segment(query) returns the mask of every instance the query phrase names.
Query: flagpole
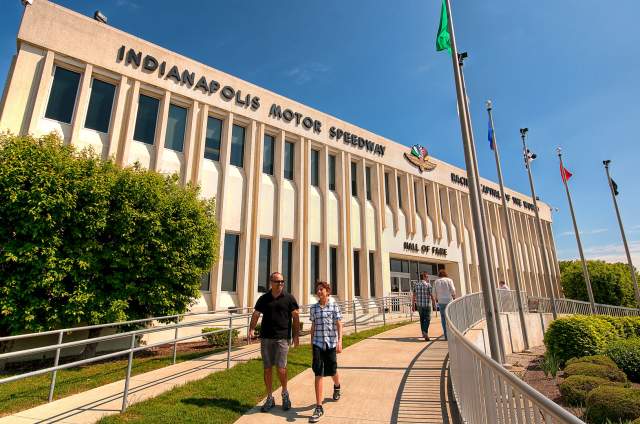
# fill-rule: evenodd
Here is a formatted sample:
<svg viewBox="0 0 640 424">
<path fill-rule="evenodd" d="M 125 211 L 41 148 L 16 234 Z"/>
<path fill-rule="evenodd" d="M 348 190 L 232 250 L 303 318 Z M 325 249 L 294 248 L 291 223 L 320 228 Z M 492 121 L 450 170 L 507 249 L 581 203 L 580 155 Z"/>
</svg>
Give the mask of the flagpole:
<svg viewBox="0 0 640 424">
<path fill-rule="evenodd" d="M 626 237 L 618 206 L 617 201 L 616 194 L 612 182 L 609 171 L 609 166 L 610 160 L 603 161 L 613 201 L 618 221 L 625 250 L 627 258 L 629 268 L 631 273 L 632 279 L 634 286 L 635 296 L 637 305 L 640 306 L 640 291 L 638 287 L 636 272 L 634 267 L 632 261 Z"/>
<path fill-rule="evenodd" d="M 493 250 L 490 245 L 490 239 L 488 229 L 490 225 L 485 211 L 484 202 L 482 199 L 481 181 L 479 176 L 478 165 L 473 129 L 471 119 L 463 66 L 463 61 L 467 54 L 463 53 L 459 55 L 459 63 L 462 86 L 465 102 L 466 121 L 468 128 L 474 175 L 477 182 L 477 196 L 479 203 L 480 218 L 484 224 L 482 230 L 483 232 L 485 252 L 488 252 L 487 257 L 490 279 L 490 292 L 496 320 L 496 330 L 498 335 L 504 334 L 502 330 L 502 324 L 500 316 L 500 305 L 497 295 L 497 274 L 494 259 Z M 503 365 L 506 361 L 506 354 L 503 337 L 498 337 L 498 343 L 503 361 Z"/>
<path fill-rule="evenodd" d="M 578 229 L 571 197 L 566 178 L 565 177 L 565 169 L 563 163 L 561 148 L 557 147 L 557 152 L 560 162 L 561 175 L 566 192 L 573 224 L 575 235 L 583 270 L 583 274 L 586 284 L 589 299 L 591 307 L 591 313 L 595 314 L 595 303 L 587 265 L 584 256 L 581 240 Z"/>
<path fill-rule="evenodd" d="M 537 200 L 528 154 L 528 149 L 526 143 L 526 134 L 529 130 L 526 128 L 521 128 L 520 131 L 523 145 L 523 149 L 526 170 L 527 169 L 535 215 L 538 233 L 539 247 L 542 254 L 542 260 L 546 276 L 545 280 L 547 284 L 547 288 L 551 299 L 551 308 L 553 319 L 557 319 L 556 301 L 551 279 L 551 274 L 548 254 L 542 230 L 542 225 L 537 204 Z"/>
<path fill-rule="evenodd" d="M 446 11 L 451 44 L 451 56 L 454 74 L 460 123 L 463 141 L 463 145 L 469 190 L 471 212 L 474 228 L 479 266 L 479 276 L 483 291 L 483 298 L 491 356 L 497 363 L 502 363 L 501 353 L 500 351 L 493 302 L 490 294 L 491 286 L 488 264 L 486 256 L 483 230 L 484 226 L 480 216 L 478 193 L 479 182 L 475 178 L 473 166 L 469 129 L 467 123 L 466 100 L 463 87 L 460 67 L 458 61 L 458 56 L 451 10 L 450 0 L 445 0 Z"/>
<path fill-rule="evenodd" d="M 507 204 L 499 153 L 499 149 L 497 144 L 492 113 L 492 104 L 489 99 L 486 103 L 491 133 L 492 142 L 502 201 L 502 212 L 507 232 L 507 244 L 511 261 L 511 268 L 513 272 L 515 289 L 517 297 L 517 306 L 524 342 L 525 351 L 529 349 L 529 343 L 527 327 L 524 314 L 524 308 L 522 302 L 520 280 L 512 235 L 513 234 L 511 220 Z"/>
</svg>

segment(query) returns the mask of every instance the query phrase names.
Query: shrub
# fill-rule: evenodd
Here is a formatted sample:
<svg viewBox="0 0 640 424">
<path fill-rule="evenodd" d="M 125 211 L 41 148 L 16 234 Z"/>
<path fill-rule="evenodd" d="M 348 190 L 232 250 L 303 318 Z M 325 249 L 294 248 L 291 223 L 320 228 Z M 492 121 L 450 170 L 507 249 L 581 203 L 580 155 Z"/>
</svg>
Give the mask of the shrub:
<svg viewBox="0 0 640 424">
<path fill-rule="evenodd" d="M 593 355 L 589 356 L 574 358 L 567 361 L 565 365 L 570 365 L 576 363 L 589 363 L 608 366 L 615 367 L 617 366 L 615 362 L 609 357 L 605 355 Z"/>
<path fill-rule="evenodd" d="M 603 304 L 635 307 L 633 284 L 627 263 L 607 263 L 603 261 L 589 260 L 587 264 L 594 296 L 595 302 Z M 580 261 L 563 261 L 559 263 L 563 292 L 567 298 L 588 301 L 586 286 Z"/>
<path fill-rule="evenodd" d="M 617 317 L 604 315 L 597 317 L 610 323 L 615 329 L 618 335 L 623 338 L 638 337 L 640 336 L 640 317 Z"/>
<path fill-rule="evenodd" d="M 626 382 L 627 380 L 626 375 L 616 366 L 611 366 L 582 362 L 574 363 L 567 366 L 564 371 L 566 376 L 573 376 L 577 375 L 598 377 L 617 382 Z"/>
<path fill-rule="evenodd" d="M 544 373 L 547 378 L 550 375 L 555 379 L 560 368 L 560 364 L 558 358 L 552 354 L 547 352 L 544 357 L 540 364 L 540 367 Z"/>
<path fill-rule="evenodd" d="M 586 397 L 589 392 L 597 387 L 605 385 L 614 385 L 619 384 L 600 377 L 581 375 L 572 375 L 564 380 L 559 386 L 560 391 L 566 403 L 570 405 L 585 405 Z"/>
<path fill-rule="evenodd" d="M 211 346 L 217 346 L 219 347 L 228 346 L 228 333 L 229 335 L 228 329 L 220 328 L 204 328 L 201 330 L 203 334 L 203 339 L 207 341 Z M 232 329 L 232 344 L 234 344 L 238 341 L 239 332 L 237 329 Z M 215 333 L 211 333 L 212 331 L 226 330 L 219 332 Z"/>
<path fill-rule="evenodd" d="M 621 369 L 625 372 L 630 380 L 636 382 L 640 382 L 640 338 L 634 337 L 635 338 L 624 339 L 613 342 L 606 351 L 606 353 L 617 365 Z"/>
<path fill-rule="evenodd" d="M 589 316 L 576 315 L 558 319 L 552 322 L 546 332 L 544 338 L 544 343 L 549 353 L 555 355 L 562 365 L 571 358 L 592 355 L 603 354 L 610 341 L 619 338 L 614 328 L 608 321 Z"/>
<path fill-rule="evenodd" d="M 585 414 L 589 421 L 598 424 L 607 422 L 607 420 L 615 422 L 640 418 L 640 390 L 632 388 L 619 387 L 613 386 L 601 386 L 594 389 L 587 395 L 586 402 L 586 410 Z"/>
</svg>

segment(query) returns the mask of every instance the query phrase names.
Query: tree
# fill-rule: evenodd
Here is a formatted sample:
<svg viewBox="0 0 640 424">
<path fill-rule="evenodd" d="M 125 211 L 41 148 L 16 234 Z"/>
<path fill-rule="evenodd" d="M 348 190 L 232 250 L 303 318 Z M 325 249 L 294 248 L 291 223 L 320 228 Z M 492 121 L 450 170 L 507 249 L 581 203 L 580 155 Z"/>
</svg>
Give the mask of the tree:
<svg viewBox="0 0 640 424">
<path fill-rule="evenodd" d="M 609 263 L 597 260 L 588 260 L 587 265 L 595 301 L 597 303 L 631 307 L 635 307 L 634 289 L 628 265 L 624 263 Z M 566 297 L 578 300 L 588 301 L 588 295 L 580 261 L 559 261 L 562 288 Z"/>
<path fill-rule="evenodd" d="M 198 187 L 179 185 L 177 176 L 166 176 L 136 167 L 121 169 L 109 161 L 101 161 L 90 151 L 77 152 L 72 146 L 63 146 L 58 136 L 50 135 L 35 139 L 29 136 L 20 137 L 0 134 L 0 336 L 75 326 L 184 313 L 197 296 L 201 275 L 207 272 L 218 255 L 214 202 L 200 199 Z"/>
</svg>

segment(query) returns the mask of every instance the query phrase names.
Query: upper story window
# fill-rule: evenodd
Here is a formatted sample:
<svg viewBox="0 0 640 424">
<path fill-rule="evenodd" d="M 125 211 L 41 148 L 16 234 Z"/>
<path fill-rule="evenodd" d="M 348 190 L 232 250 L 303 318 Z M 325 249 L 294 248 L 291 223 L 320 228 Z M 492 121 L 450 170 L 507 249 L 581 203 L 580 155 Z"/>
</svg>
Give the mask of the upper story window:
<svg viewBox="0 0 640 424">
<path fill-rule="evenodd" d="M 366 194 L 367 200 L 371 201 L 372 197 L 371 176 L 371 167 L 367 167 L 365 168 L 366 186 Z"/>
<path fill-rule="evenodd" d="M 384 173 L 385 193 L 385 200 L 387 205 L 390 205 L 390 198 L 389 179 L 389 173 L 387 172 Z"/>
<path fill-rule="evenodd" d="M 84 128 L 92 129 L 104 133 L 108 133 L 109 129 L 110 121 L 115 93 L 115 85 L 108 83 L 102 81 L 94 78 L 92 81 L 91 91 Z"/>
<path fill-rule="evenodd" d="M 185 130 L 187 117 L 187 109 L 173 104 L 170 104 L 166 130 L 164 147 L 179 152 L 183 152 Z"/>
<path fill-rule="evenodd" d="M 397 188 L 398 206 L 401 210 L 403 206 L 402 195 L 402 178 L 403 177 L 399 176 L 397 178 Z"/>
<path fill-rule="evenodd" d="M 336 156 L 334 155 L 329 155 L 328 159 L 328 182 L 329 190 L 334 191 L 336 190 Z"/>
<path fill-rule="evenodd" d="M 263 167 L 262 172 L 269 175 L 273 175 L 274 171 L 274 149 L 275 141 L 273 136 L 265 134 L 263 142 Z"/>
<path fill-rule="evenodd" d="M 319 186 L 319 154 L 320 152 L 316 150 L 311 150 L 311 185 L 317 187 Z"/>
<path fill-rule="evenodd" d="M 230 164 L 242 168 L 243 166 L 243 162 L 245 139 L 245 128 L 238 125 L 233 125 L 232 134 L 231 145 L 230 160 Z"/>
<path fill-rule="evenodd" d="M 209 116 L 207 120 L 207 125 L 205 141 L 204 158 L 216 161 L 219 161 L 220 153 L 220 149 L 222 129 L 222 120 Z"/>
<path fill-rule="evenodd" d="M 155 98 L 140 94 L 138 104 L 138 108 L 134 133 L 134 140 L 153 145 L 154 142 L 157 118 L 159 107 L 159 100 Z"/>
<path fill-rule="evenodd" d="M 352 196 L 356 197 L 358 196 L 357 181 L 357 163 L 353 162 L 351 164 L 351 188 Z"/>
<path fill-rule="evenodd" d="M 294 143 L 287 141 L 285 142 L 284 161 L 284 179 L 294 180 L 294 167 L 295 147 Z"/>
<path fill-rule="evenodd" d="M 80 74 L 60 67 L 55 67 L 53 82 L 45 114 L 45 117 L 54 120 L 65 123 L 70 124 L 72 120 L 75 104 L 80 78 Z"/>
</svg>

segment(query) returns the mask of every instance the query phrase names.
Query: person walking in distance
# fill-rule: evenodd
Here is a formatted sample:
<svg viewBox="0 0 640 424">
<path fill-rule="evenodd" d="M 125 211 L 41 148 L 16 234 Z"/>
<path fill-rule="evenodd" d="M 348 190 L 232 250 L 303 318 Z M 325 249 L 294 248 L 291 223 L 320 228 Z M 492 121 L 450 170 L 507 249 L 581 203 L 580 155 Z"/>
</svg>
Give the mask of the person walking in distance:
<svg viewBox="0 0 640 424">
<path fill-rule="evenodd" d="M 334 384 L 332 400 L 340 400 L 341 390 L 339 376 L 337 370 L 337 354 L 342 353 L 342 335 L 343 331 L 341 313 L 337 303 L 329 301 L 331 287 L 327 282 L 319 281 L 316 285 L 316 292 L 319 302 L 311 306 L 310 311 L 313 356 L 312 367 L 315 377 L 315 385 L 316 405 L 309 422 L 313 423 L 318 422 L 324 413 L 322 404 L 323 394 L 323 377 L 331 376 Z"/>
<path fill-rule="evenodd" d="M 431 285 L 428 281 L 428 274 L 424 272 L 420 274 L 420 279 L 415 285 L 413 293 L 413 302 L 419 314 L 420 324 L 422 335 L 426 342 L 430 340 L 428 332 L 431 318 L 432 308 L 435 309 L 435 299 Z"/>
<path fill-rule="evenodd" d="M 267 397 L 261 408 L 261 412 L 267 412 L 276 405 L 272 393 L 273 366 L 277 366 L 278 374 L 282 388 L 282 407 L 285 411 L 291 409 L 291 403 L 287 387 L 287 358 L 289 347 L 289 336 L 292 332 L 294 346 L 299 346 L 299 307 L 295 297 L 284 290 L 284 279 L 282 273 L 275 272 L 270 275 L 270 291 L 262 295 L 256 303 L 255 310 L 252 315 L 248 335 L 251 340 L 254 336 L 255 328 L 261 313 L 263 317 L 260 334 L 261 338 L 261 353 L 264 369 L 264 380 Z"/>
<path fill-rule="evenodd" d="M 505 281 L 500 281 L 499 284 L 498 289 L 501 290 L 510 290 L 510 289 L 506 283 Z"/>
<path fill-rule="evenodd" d="M 447 340 L 446 320 L 445 313 L 447 305 L 456 297 L 455 287 L 452 279 L 448 277 L 447 272 L 443 269 L 438 272 L 439 278 L 434 283 L 434 288 L 436 300 L 440 311 L 441 322 L 443 330 L 444 339 Z"/>
</svg>

